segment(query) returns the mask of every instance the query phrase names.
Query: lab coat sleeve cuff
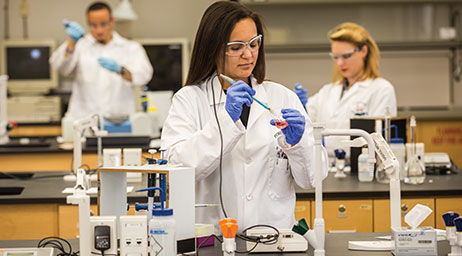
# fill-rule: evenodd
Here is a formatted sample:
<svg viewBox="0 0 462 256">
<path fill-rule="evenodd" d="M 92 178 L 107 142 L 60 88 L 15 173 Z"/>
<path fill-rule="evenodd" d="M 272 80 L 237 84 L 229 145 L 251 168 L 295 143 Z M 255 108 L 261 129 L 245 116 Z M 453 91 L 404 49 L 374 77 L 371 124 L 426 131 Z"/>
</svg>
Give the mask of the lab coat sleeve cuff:
<svg viewBox="0 0 462 256">
<path fill-rule="evenodd" d="M 75 66 L 76 62 L 76 57 L 77 45 L 76 48 L 73 54 L 66 56 L 67 42 L 64 42 L 51 56 L 49 61 L 53 68 L 58 70 L 62 75 L 66 76 L 70 74 Z"/>
</svg>

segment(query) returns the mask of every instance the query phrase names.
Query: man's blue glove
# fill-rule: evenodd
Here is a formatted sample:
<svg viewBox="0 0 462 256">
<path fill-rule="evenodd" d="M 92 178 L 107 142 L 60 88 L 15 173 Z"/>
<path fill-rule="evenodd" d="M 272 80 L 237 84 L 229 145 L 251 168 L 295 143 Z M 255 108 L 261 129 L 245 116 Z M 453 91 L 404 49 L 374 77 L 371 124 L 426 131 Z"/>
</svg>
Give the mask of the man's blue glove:
<svg viewBox="0 0 462 256">
<path fill-rule="evenodd" d="M 296 93 L 302 103 L 303 107 L 304 106 L 307 104 L 308 100 L 307 92 L 309 92 L 305 89 L 303 89 L 300 83 L 296 83 L 295 86 L 294 92 Z"/>
<path fill-rule="evenodd" d="M 252 96 L 255 95 L 255 90 L 253 89 L 243 81 L 238 81 L 230 86 L 227 91 L 225 107 L 226 110 L 235 123 L 240 117 L 243 107 L 243 103 L 250 107 L 253 102 Z"/>
<path fill-rule="evenodd" d="M 68 22 L 65 18 L 62 22 L 66 29 L 66 32 L 71 39 L 74 43 L 78 41 L 79 39 L 83 37 L 85 32 L 83 28 L 79 23 L 75 22 Z"/>
<path fill-rule="evenodd" d="M 98 57 L 98 61 L 101 66 L 109 70 L 110 71 L 117 73 L 120 73 L 120 69 L 121 69 L 120 65 L 115 61 L 113 59 L 104 57 L 100 57 L 99 59 Z"/>
<path fill-rule="evenodd" d="M 294 109 L 282 109 L 281 112 L 284 119 L 288 124 L 287 128 L 281 129 L 281 130 L 286 137 L 286 142 L 289 144 L 293 145 L 297 144 L 300 140 L 305 130 L 305 125 L 306 121 L 305 116 L 302 115 L 298 110 Z M 270 121 L 270 125 L 275 125 L 274 119 Z"/>
</svg>

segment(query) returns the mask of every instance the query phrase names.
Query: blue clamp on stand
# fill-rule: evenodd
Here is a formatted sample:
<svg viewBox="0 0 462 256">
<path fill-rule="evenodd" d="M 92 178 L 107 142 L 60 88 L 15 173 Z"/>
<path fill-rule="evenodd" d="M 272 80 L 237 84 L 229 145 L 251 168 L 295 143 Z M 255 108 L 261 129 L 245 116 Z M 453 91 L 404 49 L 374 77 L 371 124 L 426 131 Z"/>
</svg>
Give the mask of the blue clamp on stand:
<svg viewBox="0 0 462 256">
<path fill-rule="evenodd" d="M 137 211 L 144 210 L 148 210 L 148 204 L 146 203 L 140 203 L 136 202 L 135 205 L 135 210 Z M 154 203 L 154 209 L 162 208 L 161 207 L 161 203 Z"/>
<path fill-rule="evenodd" d="M 173 209 L 167 208 L 165 208 L 165 202 L 164 198 L 166 197 L 164 189 L 163 189 L 159 187 L 149 187 L 147 188 L 136 190 L 136 192 L 141 192 L 146 191 L 150 192 L 152 191 L 159 190 L 160 192 L 160 198 L 161 200 L 160 205 L 160 209 L 158 208 L 154 208 L 152 211 L 152 215 L 155 216 L 166 216 L 173 215 Z"/>
<path fill-rule="evenodd" d="M 145 159 L 149 162 L 147 163 L 151 165 L 153 164 L 164 165 L 168 163 L 168 160 L 165 159 L 165 155 L 166 149 L 161 149 L 159 150 L 160 154 L 160 159 L 155 159 L 154 156 L 154 154 L 158 151 L 154 149 L 150 149 L 149 152 L 152 156 L 153 157 L 145 157 Z"/>
</svg>

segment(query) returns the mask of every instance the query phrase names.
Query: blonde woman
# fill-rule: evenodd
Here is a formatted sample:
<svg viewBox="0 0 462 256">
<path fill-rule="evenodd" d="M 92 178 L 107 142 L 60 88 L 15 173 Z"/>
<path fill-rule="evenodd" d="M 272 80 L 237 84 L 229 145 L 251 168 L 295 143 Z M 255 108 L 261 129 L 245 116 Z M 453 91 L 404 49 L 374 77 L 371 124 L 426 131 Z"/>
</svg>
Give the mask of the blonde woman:
<svg viewBox="0 0 462 256">
<path fill-rule="evenodd" d="M 350 118 L 356 115 L 365 115 L 375 117 L 382 117 L 386 114 L 387 108 L 392 117 L 397 115 L 397 107 L 395 91 L 391 83 L 379 75 L 379 50 L 376 43 L 366 30 L 360 25 L 353 23 L 344 23 L 339 25 L 329 32 L 328 36 L 331 43 L 331 51 L 330 55 L 334 63 L 332 78 L 332 82 L 322 87 L 320 91 L 313 96 L 309 98 L 306 108 L 310 117 L 313 122 L 324 122 L 328 128 L 333 128 L 342 129 L 349 128 L 349 122 Z M 330 154 L 334 149 L 339 148 L 339 140 L 334 137 L 327 137 L 325 142 Z"/>
</svg>

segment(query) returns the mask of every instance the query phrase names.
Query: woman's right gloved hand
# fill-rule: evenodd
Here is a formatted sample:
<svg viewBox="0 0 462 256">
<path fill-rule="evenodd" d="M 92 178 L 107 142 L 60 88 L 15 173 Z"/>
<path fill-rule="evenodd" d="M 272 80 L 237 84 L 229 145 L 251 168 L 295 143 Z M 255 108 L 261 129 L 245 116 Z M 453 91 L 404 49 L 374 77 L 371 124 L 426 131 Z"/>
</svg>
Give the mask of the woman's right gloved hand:
<svg viewBox="0 0 462 256">
<path fill-rule="evenodd" d="M 253 102 L 252 96 L 255 95 L 255 90 L 253 89 L 243 81 L 238 81 L 233 84 L 228 88 L 227 93 L 226 99 L 225 108 L 228 113 L 233 121 L 236 122 L 240 117 L 243 107 L 243 103 L 250 107 Z"/>
<path fill-rule="evenodd" d="M 307 92 L 309 92 L 305 89 L 303 89 L 300 83 L 296 83 L 295 86 L 294 92 L 296 93 L 302 103 L 303 107 L 304 106 L 307 104 L 308 100 Z"/>
</svg>

